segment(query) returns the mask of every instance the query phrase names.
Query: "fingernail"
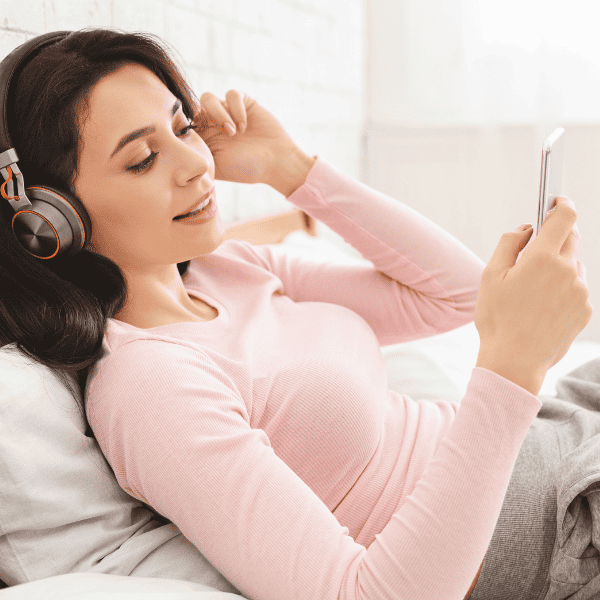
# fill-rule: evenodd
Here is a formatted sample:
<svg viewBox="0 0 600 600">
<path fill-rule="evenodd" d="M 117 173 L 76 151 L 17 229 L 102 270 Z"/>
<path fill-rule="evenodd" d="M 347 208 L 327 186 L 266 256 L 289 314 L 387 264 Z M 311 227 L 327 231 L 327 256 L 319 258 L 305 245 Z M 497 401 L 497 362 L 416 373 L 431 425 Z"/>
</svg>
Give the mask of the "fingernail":
<svg viewBox="0 0 600 600">
<path fill-rule="evenodd" d="M 516 228 L 516 231 L 525 231 L 531 228 L 532 228 L 532 224 L 523 224 Z"/>
<path fill-rule="evenodd" d="M 236 129 L 235 128 L 231 123 L 227 122 L 228 123 L 225 123 L 224 127 L 230 135 L 234 135 L 236 133 Z"/>
</svg>

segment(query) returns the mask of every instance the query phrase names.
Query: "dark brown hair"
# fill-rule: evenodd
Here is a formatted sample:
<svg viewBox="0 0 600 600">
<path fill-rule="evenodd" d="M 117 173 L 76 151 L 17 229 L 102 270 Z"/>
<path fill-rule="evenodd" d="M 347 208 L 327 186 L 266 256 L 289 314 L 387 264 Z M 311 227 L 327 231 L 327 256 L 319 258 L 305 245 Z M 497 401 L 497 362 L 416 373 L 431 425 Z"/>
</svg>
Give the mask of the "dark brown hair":
<svg viewBox="0 0 600 600">
<path fill-rule="evenodd" d="M 86 100 L 90 90 L 101 78 L 127 63 L 139 63 L 156 74 L 173 94 L 181 100 L 184 114 L 191 119 L 197 110 L 198 102 L 179 69 L 170 57 L 165 42 L 150 33 L 125 32 L 114 29 L 85 29 L 70 33 L 65 39 L 43 49 L 26 65 L 16 81 L 12 81 L 7 107 L 9 134 L 19 157 L 19 164 L 26 186 L 44 184 L 73 192 L 73 184 L 78 162 L 79 138 L 78 123 L 87 109 Z M 14 212 L 8 203 L 0 200 L 0 346 L 13 343 L 21 352 L 56 371 L 60 379 L 78 398 L 80 394 L 73 387 L 67 374 L 75 378 L 83 392 L 88 369 L 102 357 L 102 341 L 107 320 L 119 312 L 125 303 L 127 292 L 125 280 L 120 268 L 110 259 L 84 249 L 72 257 L 59 256 L 47 260 L 35 258 L 24 249 L 13 235 L 10 225 Z M 189 267 L 190 260 L 177 265 L 182 276 Z"/>
</svg>

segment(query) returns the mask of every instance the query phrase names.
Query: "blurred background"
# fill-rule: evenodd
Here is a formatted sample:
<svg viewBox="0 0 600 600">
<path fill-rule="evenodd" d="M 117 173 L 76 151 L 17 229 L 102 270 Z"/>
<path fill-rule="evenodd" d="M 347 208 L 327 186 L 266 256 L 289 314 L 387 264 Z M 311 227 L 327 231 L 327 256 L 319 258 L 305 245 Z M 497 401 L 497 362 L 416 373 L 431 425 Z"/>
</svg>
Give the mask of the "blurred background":
<svg viewBox="0 0 600 600">
<path fill-rule="evenodd" d="M 359 180 L 420 212 L 458 238 L 487 264 L 502 234 L 525 222 L 536 224 L 542 140 L 559 125 L 566 129 L 563 180 L 564 193 L 575 202 L 582 239 L 579 258 L 586 266 L 591 303 L 597 311 L 577 340 L 600 342 L 600 239 L 596 228 L 600 220 L 600 71 L 600 45 L 597 40 L 597 4 L 591 0 L 540 0 L 491 2 L 487 0 L 209 0 L 24 0 L 0 0 L 0 57 L 36 34 L 54 30 L 104 26 L 153 32 L 168 42 L 198 96 L 209 90 L 224 99 L 226 91 L 234 88 L 253 96 L 280 120 L 290 135 L 307 154 L 318 155 Z M 224 223 L 247 219 L 293 208 L 282 196 L 267 186 L 217 182 L 217 195 Z M 319 222 L 318 234 L 353 252 L 341 238 Z"/>
</svg>

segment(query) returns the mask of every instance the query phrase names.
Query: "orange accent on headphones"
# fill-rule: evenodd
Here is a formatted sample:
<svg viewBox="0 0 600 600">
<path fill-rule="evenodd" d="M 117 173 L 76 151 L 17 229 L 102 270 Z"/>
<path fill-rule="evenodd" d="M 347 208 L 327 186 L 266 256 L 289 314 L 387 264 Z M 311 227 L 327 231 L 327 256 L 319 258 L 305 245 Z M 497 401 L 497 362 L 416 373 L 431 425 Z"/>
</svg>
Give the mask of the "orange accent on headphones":
<svg viewBox="0 0 600 600">
<path fill-rule="evenodd" d="M 82 235 L 82 249 L 86 242 L 87 242 L 86 235 L 85 227 L 77 211 L 73 210 L 74 213 L 76 217 L 80 224 Z M 37 186 L 33 186 L 27 189 L 37 189 L 44 190 L 44 188 L 42 187 Z M 58 235 L 57 234 L 57 240 L 59 244 L 60 242 Z"/>
<path fill-rule="evenodd" d="M 9 174 L 9 178 L 4 182 L 0 188 L 0 192 L 2 196 L 3 197 L 8 200 L 14 199 L 18 199 L 18 196 L 14 196 L 10 197 L 6 195 L 5 188 L 5 187 L 12 179 L 13 174 L 10 166 L 8 166 L 7 169 Z"/>
<path fill-rule="evenodd" d="M 43 219 L 50 227 L 54 233 L 57 244 L 57 248 L 53 254 L 48 257 L 44 257 L 36 255 L 32 253 L 31 254 L 37 258 L 44 259 L 48 259 L 52 258 L 58 254 L 60 247 L 60 239 L 56 230 L 50 222 L 44 217 L 30 210 L 23 210 L 14 215 L 11 225 L 13 223 L 17 216 L 23 213 L 31 213 Z"/>
</svg>

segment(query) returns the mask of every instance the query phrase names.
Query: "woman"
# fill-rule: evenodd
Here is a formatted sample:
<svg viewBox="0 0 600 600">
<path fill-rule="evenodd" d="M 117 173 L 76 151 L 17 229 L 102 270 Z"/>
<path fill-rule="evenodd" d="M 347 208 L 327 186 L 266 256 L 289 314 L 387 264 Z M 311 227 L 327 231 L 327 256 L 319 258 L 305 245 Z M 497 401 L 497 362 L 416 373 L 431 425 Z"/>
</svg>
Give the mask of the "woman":
<svg viewBox="0 0 600 600">
<path fill-rule="evenodd" d="M 415 211 L 353 180 L 325 161 L 302 152 L 270 113 L 244 94 L 231 89 L 223 101 L 206 91 L 199 104 L 157 41 L 147 36 L 95 30 L 76 32 L 41 52 L 20 74 L 11 109 L 11 133 L 28 186 L 40 180 L 70 190 L 84 206 L 93 224 L 93 234 L 80 254 L 40 262 L 23 251 L 11 235 L 6 205 L 1 232 L 3 264 L 13 293 L 2 297 L 3 343 L 18 341 L 26 351 L 50 366 L 83 370 L 91 366 L 84 395 L 89 423 L 122 488 L 171 521 L 243 595 L 254 598 L 468 598 L 492 538 L 519 449 L 542 403 L 537 397 L 546 370 L 560 359 L 591 317 L 583 265 L 577 261 L 576 214 L 570 201 L 561 200 L 539 236 L 514 264 L 530 233 L 506 232 L 487 268 L 455 238 Z M 215 179 L 271 185 L 295 205 L 338 232 L 375 266 L 340 266 L 290 258 L 267 247 L 224 239 L 214 184 Z M 419 402 L 389 391 L 379 346 L 444 333 L 475 320 L 482 347 L 463 403 Z"/>
</svg>

